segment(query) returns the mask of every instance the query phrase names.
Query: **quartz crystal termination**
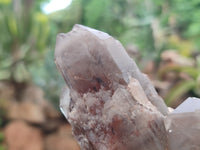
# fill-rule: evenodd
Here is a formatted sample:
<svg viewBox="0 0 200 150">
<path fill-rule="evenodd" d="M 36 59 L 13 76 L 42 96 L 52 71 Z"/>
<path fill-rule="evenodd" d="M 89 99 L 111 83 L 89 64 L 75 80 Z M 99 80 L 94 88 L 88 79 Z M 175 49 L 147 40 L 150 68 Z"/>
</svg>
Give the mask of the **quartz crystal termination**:
<svg viewBox="0 0 200 150">
<path fill-rule="evenodd" d="M 165 150 L 166 146 L 166 136 L 164 124 L 164 116 L 168 113 L 167 108 L 163 101 L 158 95 L 147 77 L 141 73 L 134 61 L 130 58 L 121 44 L 116 40 L 107 34 L 81 25 L 75 25 L 71 32 L 64 34 L 59 34 L 57 38 L 55 54 L 55 62 L 58 68 L 66 82 L 69 88 L 64 90 L 61 99 L 61 109 L 71 125 L 72 125 L 74 135 L 83 150 Z"/>
<path fill-rule="evenodd" d="M 155 105 L 162 114 L 167 115 L 168 111 L 167 107 L 161 97 L 158 95 L 147 76 L 141 73 L 134 61 L 130 58 L 123 47 L 120 42 L 116 40 L 106 33 L 93 29 L 80 25 L 75 25 L 71 32 L 64 34 L 62 33 L 57 36 L 55 56 L 55 61 L 67 84 L 71 88 L 81 93 L 89 92 L 87 91 L 92 90 L 99 90 L 101 84 L 106 88 L 115 90 L 119 83 L 125 85 L 129 84 L 129 78 L 132 77 L 139 81 L 146 95 L 153 105 Z"/>
</svg>

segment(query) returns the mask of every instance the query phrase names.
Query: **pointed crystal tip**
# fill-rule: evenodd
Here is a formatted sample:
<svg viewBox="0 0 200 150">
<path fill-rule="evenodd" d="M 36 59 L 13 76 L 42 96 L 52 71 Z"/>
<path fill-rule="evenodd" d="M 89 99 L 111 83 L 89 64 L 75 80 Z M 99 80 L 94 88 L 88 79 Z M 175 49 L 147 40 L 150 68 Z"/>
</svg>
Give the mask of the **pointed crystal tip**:
<svg viewBox="0 0 200 150">
<path fill-rule="evenodd" d="M 172 113 L 179 113 L 194 112 L 200 110 L 200 99 L 198 98 L 192 97 L 190 97 L 188 98 L 174 110 Z"/>
</svg>

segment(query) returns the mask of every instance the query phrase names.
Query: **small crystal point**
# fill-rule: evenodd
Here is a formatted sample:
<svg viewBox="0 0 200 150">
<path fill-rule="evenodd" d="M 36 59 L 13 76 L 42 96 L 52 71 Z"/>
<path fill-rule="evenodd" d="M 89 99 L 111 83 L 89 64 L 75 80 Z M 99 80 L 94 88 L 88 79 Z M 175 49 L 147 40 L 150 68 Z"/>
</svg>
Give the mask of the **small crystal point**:
<svg viewBox="0 0 200 150">
<path fill-rule="evenodd" d="M 192 112 L 200 110 L 200 99 L 198 98 L 192 97 L 190 97 L 188 98 L 174 110 L 172 113 L 181 113 L 188 112 Z"/>
</svg>

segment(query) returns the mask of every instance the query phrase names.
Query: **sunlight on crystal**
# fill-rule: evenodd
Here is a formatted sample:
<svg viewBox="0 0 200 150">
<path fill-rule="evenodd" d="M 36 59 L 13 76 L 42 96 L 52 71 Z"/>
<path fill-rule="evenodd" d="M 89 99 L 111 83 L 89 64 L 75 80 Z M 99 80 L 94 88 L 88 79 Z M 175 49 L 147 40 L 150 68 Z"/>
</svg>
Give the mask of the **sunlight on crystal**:
<svg viewBox="0 0 200 150">
<path fill-rule="evenodd" d="M 72 0 L 51 0 L 51 2 L 47 4 L 46 3 L 43 7 L 43 11 L 47 14 L 52 13 L 52 12 L 60 10 L 65 8 L 70 5 L 70 4 Z"/>
</svg>

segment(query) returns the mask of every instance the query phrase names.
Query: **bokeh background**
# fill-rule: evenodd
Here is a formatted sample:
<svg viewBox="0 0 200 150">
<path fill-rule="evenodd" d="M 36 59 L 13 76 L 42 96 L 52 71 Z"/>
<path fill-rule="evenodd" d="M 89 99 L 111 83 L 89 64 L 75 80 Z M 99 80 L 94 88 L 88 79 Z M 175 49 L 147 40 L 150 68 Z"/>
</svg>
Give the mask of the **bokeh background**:
<svg viewBox="0 0 200 150">
<path fill-rule="evenodd" d="M 168 106 L 175 108 L 178 105 L 186 98 L 190 96 L 200 97 L 200 0 L 95 0 L 68 0 L 60 2 L 58 0 L 49 6 L 52 0 L 0 0 L 0 150 L 78 150 L 79 148 L 71 134 L 71 129 L 64 117 L 61 114 L 59 110 L 59 96 L 64 85 L 64 81 L 56 68 L 54 61 L 54 52 L 56 37 L 57 33 L 65 33 L 71 30 L 74 24 L 82 24 L 108 33 L 120 41 L 124 46 L 129 54 L 136 62 L 142 71 L 148 75 L 158 92 L 163 98 Z M 56 9 L 57 4 L 62 5 L 61 9 Z"/>
</svg>

